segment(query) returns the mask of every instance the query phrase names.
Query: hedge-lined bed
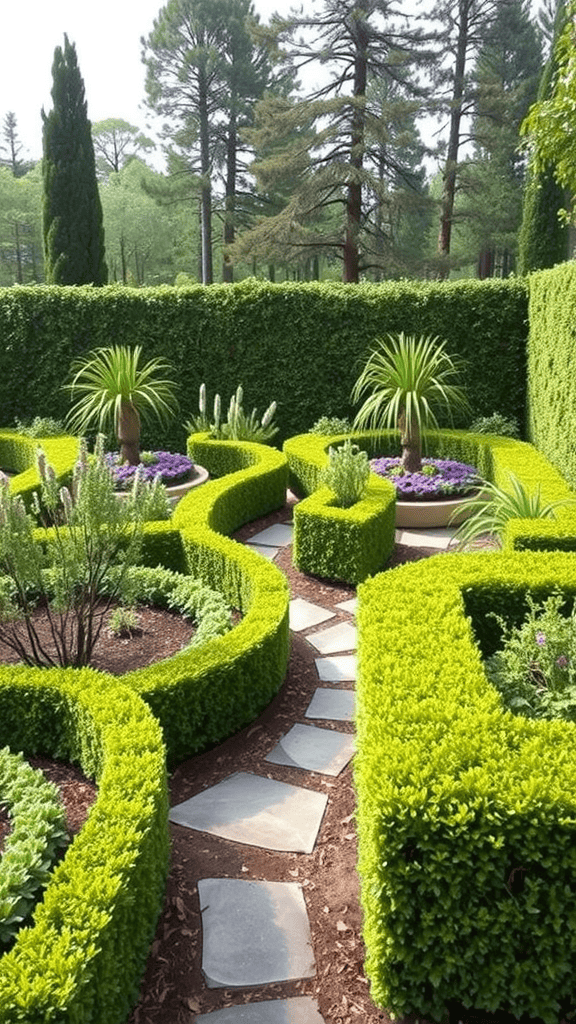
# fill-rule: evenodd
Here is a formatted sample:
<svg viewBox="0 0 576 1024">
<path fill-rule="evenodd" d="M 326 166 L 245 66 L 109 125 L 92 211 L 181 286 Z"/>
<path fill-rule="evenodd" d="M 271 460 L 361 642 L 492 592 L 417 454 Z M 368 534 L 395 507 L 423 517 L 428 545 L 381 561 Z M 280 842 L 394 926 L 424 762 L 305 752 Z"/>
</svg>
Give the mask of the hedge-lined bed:
<svg viewBox="0 0 576 1024">
<path fill-rule="evenodd" d="M 77 762 L 88 776 L 98 780 L 98 796 L 87 821 L 53 873 L 42 900 L 33 914 L 33 927 L 21 930 L 12 949 L 0 958 L 0 1024 L 122 1024 L 135 1001 L 163 897 L 168 862 L 167 790 L 164 746 L 161 731 L 145 704 L 125 686 L 108 678 L 104 687 L 101 675 L 90 670 L 36 670 L 5 666 L 0 673 L 0 743 L 30 755 L 40 755 Z"/>
<path fill-rule="evenodd" d="M 366 966 L 376 1003 L 401 1016 L 410 1012 L 440 1020 L 451 1004 L 541 1018 L 549 1024 L 574 1007 L 576 951 L 576 732 L 573 724 L 529 721 L 503 710 L 500 697 L 485 677 L 475 634 L 487 655 L 495 646 L 494 626 L 487 613 L 496 611 L 509 621 L 521 621 L 528 589 L 539 599 L 560 587 L 572 600 L 576 595 L 576 554 L 552 552 L 441 556 L 380 575 L 360 587 L 356 781 L 358 796 L 359 867 L 365 920 Z"/>
<path fill-rule="evenodd" d="M 79 439 L 68 434 L 60 437 L 30 438 L 10 429 L 0 429 L 0 469 L 7 470 L 16 473 L 10 480 L 10 489 L 21 494 L 27 507 L 29 507 L 32 493 L 40 488 L 40 480 L 35 462 L 35 454 L 38 447 L 43 449 L 59 480 L 66 482 L 71 476 L 79 453 Z"/>
<path fill-rule="evenodd" d="M 371 457 L 397 455 L 400 449 L 398 432 L 393 431 L 370 432 L 325 436 L 310 434 L 298 435 L 287 440 L 283 446 L 289 462 L 289 485 L 299 496 L 307 496 L 294 509 L 294 562 L 303 571 L 356 584 L 383 567 L 394 545 L 394 522 L 395 492 L 392 484 L 372 474 L 367 498 L 348 509 L 334 508 L 334 494 L 321 485 L 321 472 L 327 463 L 329 447 L 339 447 L 348 436 Z M 506 489 L 512 473 L 532 492 L 540 487 L 543 503 L 576 498 L 557 470 L 531 445 L 508 438 L 456 430 L 429 431 L 426 440 L 426 453 L 440 458 L 449 458 L 475 465 L 482 477 Z M 553 520 L 512 520 L 507 527 L 504 540 L 504 549 L 576 549 L 576 505 L 559 508 Z"/>
</svg>

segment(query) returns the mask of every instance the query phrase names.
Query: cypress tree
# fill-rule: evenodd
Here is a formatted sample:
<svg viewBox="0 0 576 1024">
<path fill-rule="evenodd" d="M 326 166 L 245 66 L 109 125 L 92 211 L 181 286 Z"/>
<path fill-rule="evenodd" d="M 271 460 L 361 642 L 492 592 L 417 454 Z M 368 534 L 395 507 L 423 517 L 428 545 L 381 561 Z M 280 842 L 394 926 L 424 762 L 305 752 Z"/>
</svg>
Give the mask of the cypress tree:
<svg viewBox="0 0 576 1024">
<path fill-rule="evenodd" d="M 566 197 L 564 189 L 555 179 L 554 168 L 550 167 L 538 175 L 529 167 L 524 193 L 522 219 L 519 236 L 518 272 L 523 275 L 535 270 L 551 267 L 568 259 L 569 226 L 559 220 L 558 211 L 566 206 Z M 547 99 L 552 95 L 556 73 L 555 45 L 565 25 L 566 13 L 564 0 L 558 0 L 550 55 L 542 73 L 538 94 L 538 102 Z"/>
<path fill-rule="evenodd" d="M 43 182 L 44 186 L 43 219 L 45 273 L 46 283 L 63 285 L 90 284 L 101 285 L 107 283 L 107 268 L 105 259 L 102 209 L 97 184 L 94 151 L 84 92 L 84 85 L 78 66 L 75 46 L 64 36 L 64 49 L 57 47 L 54 54 L 52 95 L 53 109 L 46 115 L 42 109 L 43 129 Z"/>
</svg>

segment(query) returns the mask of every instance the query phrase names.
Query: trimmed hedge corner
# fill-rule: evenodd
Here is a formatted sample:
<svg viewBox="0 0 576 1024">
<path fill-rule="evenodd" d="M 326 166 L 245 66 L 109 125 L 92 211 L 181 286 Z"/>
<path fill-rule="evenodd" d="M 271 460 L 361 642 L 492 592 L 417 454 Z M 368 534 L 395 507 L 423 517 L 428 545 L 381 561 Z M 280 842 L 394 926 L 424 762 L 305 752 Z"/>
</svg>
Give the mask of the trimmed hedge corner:
<svg viewBox="0 0 576 1024">
<path fill-rule="evenodd" d="M 20 492 L 27 507 L 29 507 L 33 491 L 40 488 L 40 480 L 35 463 L 35 452 L 40 446 L 44 451 L 48 461 L 54 468 L 57 478 L 64 483 L 71 477 L 79 453 L 79 438 L 64 434 L 62 437 L 30 438 L 12 430 L 0 429 L 0 467 L 16 473 L 10 480 L 10 490 Z"/>
<path fill-rule="evenodd" d="M 501 698 L 485 677 L 475 633 L 487 654 L 494 641 L 489 612 L 496 611 L 512 622 L 522 619 L 528 589 L 539 599 L 559 588 L 576 599 L 576 555 L 556 552 L 441 556 L 383 574 L 361 585 L 359 596 L 359 672 L 357 692 L 358 752 L 354 763 L 358 799 L 359 866 L 365 922 L 366 964 L 375 1003 L 400 1016 L 412 1013 L 440 1020 L 452 1005 L 538 1018 L 552 1024 L 575 1007 L 576 952 L 576 728 L 570 723 L 529 721 L 502 709 Z"/>
<path fill-rule="evenodd" d="M 3 667 L 0 679 L 0 744 L 8 744 L 13 750 L 73 761 L 99 783 L 98 795 L 87 822 L 50 878 L 44 896 L 33 915 L 33 926 L 20 932 L 12 949 L 0 959 L 0 1024 L 24 1024 L 53 1021 L 65 1024 L 123 1024 L 135 1001 L 162 903 L 168 864 L 167 788 L 164 750 L 160 727 L 142 701 L 122 685 L 89 670 L 37 670 Z"/>
</svg>

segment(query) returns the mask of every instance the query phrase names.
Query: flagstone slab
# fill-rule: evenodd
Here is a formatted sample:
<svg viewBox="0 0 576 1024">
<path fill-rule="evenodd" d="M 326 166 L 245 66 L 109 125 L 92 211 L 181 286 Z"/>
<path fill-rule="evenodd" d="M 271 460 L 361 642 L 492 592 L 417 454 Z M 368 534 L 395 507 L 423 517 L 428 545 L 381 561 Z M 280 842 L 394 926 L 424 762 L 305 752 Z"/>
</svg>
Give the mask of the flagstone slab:
<svg viewBox="0 0 576 1024">
<path fill-rule="evenodd" d="M 305 717 L 309 718 L 339 721 L 349 721 L 353 719 L 355 708 L 355 694 L 353 690 L 328 688 L 317 688 L 305 713 Z"/>
<path fill-rule="evenodd" d="M 277 523 L 263 530 L 249 538 L 247 543 L 264 545 L 269 546 L 286 546 L 292 543 L 293 535 L 293 526 L 285 523 Z"/>
<path fill-rule="evenodd" d="M 208 988 L 241 987 L 269 984 L 289 980 L 312 977 L 316 974 L 309 922 L 301 886 L 296 883 L 207 878 L 198 881 L 203 936 L 202 967 Z"/>
<path fill-rule="evenodd" d="M 280 851 L 311 853 L 314 847 L 328 798 L 326 794 L 269 779 L 249 773 L 238 772 L 171 809 L 169 816 L 171 821 L 186 827 L 220 836 L 239 843 Z"/>
<path fill-rule="evenodd" d="M 291 599 L 289 608 L 290 628 L 293 631 L 299 631 L 321 623 L 329 619 L 334 617 L 335 613 L 301 598 Z"/>
<path fill-rule="evenodd" d="M 324 630 L 309 635 L 305 638 L 322 654 L 331 654 L 339 652 L 355 650 L 357 645 L 357 632 L 356 627 L 349 622 L 340 622 Z"/>
<path fill-rule="evenodd" d="M 348 655 L 338 655 L 314 659 L 320 680 L 328 682 L 337 682 L 354 681 L 356 678 L 357 666 L 356 655 L 352 654 Z"/>
<path fill-rule="evenodd" d="M 249 543 L 246 545 L 257 552 L 257 553 L 270 560 L 274 559 L 278 553 L 279 549 L 278 547 L 274 547 L 257 544 Z"/>
<path fill-rule="evenodd" d="M 333 776 L 338 775 L 354 755 L 353 735 L 307 725 L 295 724 L 266 757 L 266 761 L 276 764 L 300 768 Z"/>
<path fill-rule="evenodd" d="M 436 548 L 439 550 L 447 550 L 451 543 L 457 531 L 457 527 L 436 527 L 438 528 L 420 529 L 402 529 L 396 530 L 395 538 L 397 543 L 413 547 L 427 547 Z"/>
<path fill-rule="evenodd" d="M 325 1024 L 324 1019 L 319 1012 L 317 1005 L 313 998 L 308 996 L 290 998 L 283 1000 L 271 1000 L 233 1006 L 195 1017 L 197 1024 Z"/>
<path fill-rule="evenodd" d="M 357 598 L 355 597 L 339 603 L 335 606 L 351 614 L 355 614 L 357 607 Z"/>
</svg>

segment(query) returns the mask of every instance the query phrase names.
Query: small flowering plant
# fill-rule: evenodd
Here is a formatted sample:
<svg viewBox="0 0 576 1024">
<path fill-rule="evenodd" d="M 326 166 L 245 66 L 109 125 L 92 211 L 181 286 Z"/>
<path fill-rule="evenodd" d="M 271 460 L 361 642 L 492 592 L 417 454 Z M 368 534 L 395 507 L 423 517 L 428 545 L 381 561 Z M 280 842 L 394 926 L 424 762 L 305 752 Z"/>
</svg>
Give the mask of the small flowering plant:
<svg viewBox="0 0 576 1024">
<path fill-rule="evenodd" d="M 393 482 L 396 489 L 398 499 L 411 501 L 422 500 L 431 500 L 465 495 L 480 488 L 483 483 L 475 467 L 452 460 L 423 458 L 421 469 L 416 472 L 408 472 L 403 466 L 400 458 L 383 457 L 370 460 L 371 471 Z"/>
<path fill-rule="evenodd" d="M 158 478 L 165 486 L 176 485 L 188 479 L 194 464 L 188 457 L 182 454 L 163 451 L 141 452 L 141 461 L 137 466 L 122 460 L 120 451 L 106 453 L 105 461 L 113 476 L 115 489 L 120 490 L 126 490 L 130 489 L 137 474 L 142 481 L 153 481 Z"/>
<path fill-rule="evenodd" d="M 509 627 L 500 616 L 493 615 L 502 630 L 504 646 L 485 662 L 486 675 L 502 695 L 505 705 L 514 713 L 537 719 L 560 719 L 576 722 L 576 611 L 566 615 L 566 599 L 561 593 L 555 593 L 541 604 L 537 604 L 531 595 L 527 595 L 528 612 L 523 623 L 517 627 Z"/>
</svg>

